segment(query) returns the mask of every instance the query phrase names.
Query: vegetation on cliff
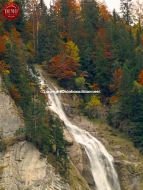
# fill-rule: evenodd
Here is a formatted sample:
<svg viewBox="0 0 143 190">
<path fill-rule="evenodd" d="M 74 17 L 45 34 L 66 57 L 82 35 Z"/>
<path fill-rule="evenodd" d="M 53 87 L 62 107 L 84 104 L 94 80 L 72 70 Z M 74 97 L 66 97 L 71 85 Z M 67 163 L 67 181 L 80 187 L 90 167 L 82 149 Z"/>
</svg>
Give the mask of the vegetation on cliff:
<svg viewBox="0 0 143 190">
<path fill-rule="evenodd" d="M 61 156 L 66 157 L 65 143 L 63 139 L 62 125 L 45 111 L 45 97 L 40 91 L 36 80 L 30 76 L 27 66 L 31 67 L 36 63 L 41 63 L 47 71 L 50 76 L 57 79 L 60 85 L 68 89 L 101 90 L 101 95 L 80 95 L 81 100 L 79 106 L 85 114 L 94 117 L 98 116 L 97 112 L 103 110 L 105 106 L 110 110 L 108 113 L 108 121 L 114 127 L 126 133 L 134 142 L 137 147 L 142 151 L 143 149 L 143 70 L 143 40 L 142 19 L 143 13 L 141 8 L 142 4 L 136 4 L 133 10 L 133 4 L 131 0 L 121 0 L 121 9 L 122 15 L 120 15 L 114 10 L 111 15 L 106 6 L 95 1 L 82 0 L 80 4 L 75 0 L 56 0 L 54 4 L 47 9 L 43 1 L 15 0 L 21 7 L 21 13 L 19 18 L 13 21 L 8 21 L 0 14 L 0 73 L 3 77 L 11 95 L 17 104 L 22 108 L 26 125 L 25 135 L 27 139 L 35 144 L 45 153 L 54 151 L 56 144 L 56 154 Z M 0 9 L 4 4 L 8 0 L 0 1 Z"/>
<path fill-rule="evenodd" d="M 43 16 L 40 21 L 41 25 L 38 31 L 39 40 L 36 59 L 42 62 L 49 75 L 58 80 L 59 84 L 68 89 L 74 89 L 101 90 L 101 94 L 96 96 L 84 94 L 80 96 L 82 100 L 79 106 L 83 112 L 91 117 L 96 117 L 98 110 L 103 111 L 105 106 L 109 110 L 107 118 L 110 124 L 114 127 L 119 129 L 127 134 L 134 142 L 137 147 L 142 151 L 143 148 L 142 143 L 143 120 L 142 113 L 143 85 L 142 81 L 143 75 L 143 66 L 142 62 L 143 58 L 143 45 L 142 41 L 143 37 L 142 24 L 142 17 L 143 13 L 141 9 L 142 5 L 137 3 L 133 6 L 132 0 L 121 0 L 121 10 L 122 14 L 120 15 L 114 10 L 111 15 L 106 6 L 95 1 L 82 0 L 80 4 L 73 0 L 63 1 L 65 0 L 58 0 L 46 11 L 44 3 L 42 9 Z M 138 13 L 137 9 L 140 9 L 140 14 Z"/>
<path fill-rule="evenodd" d="M 29 71 L 30 65 L 33 62 L 35 53 L 33 48 L 30 30 L 29 32 L 25 31 L 27 23 L 30 18 L 25 18 L 23 10 L 24 12 L 23 4 L 19 2 L 22 11 L 19 19 L 14 21 L 7 21 L 1 14 L 0 19 L 0 26 L 1 24 L 0 33 L 0 37 L 2 41 L 0 45 L 0 73 L 3 77 L 6 86 L 11 96 L 16 102 L 17 106 L 21 108 L 26 127 L 23 129 L 19 129 L 21 130 L 16 133 L 21 135 L 21 132 L 25 137 L 25 139 L 31 142 L 36 145 L 43 154 L 52 153 L 61 164 L 62 167 L 65 168 L 67 159 L 66 147 L 66 143 L 63 137 L 63 124 L 56 117 L 46 110 L 46 105 L 45 96 L 41 93 L 39 88 L 37 79 L 31 76 Z M 1 8 L 5 2 L 1 2 L 0 4 Z"/>
</svg>

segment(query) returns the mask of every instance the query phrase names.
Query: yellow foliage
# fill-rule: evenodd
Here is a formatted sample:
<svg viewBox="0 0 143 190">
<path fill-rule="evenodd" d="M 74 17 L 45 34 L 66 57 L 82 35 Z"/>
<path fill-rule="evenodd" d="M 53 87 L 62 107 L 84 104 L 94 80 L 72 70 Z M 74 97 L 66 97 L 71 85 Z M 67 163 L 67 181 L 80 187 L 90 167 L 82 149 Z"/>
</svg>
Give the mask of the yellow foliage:
<svg viewBox="0 0 143 190">
<path fill-rule="evenodd" d="M 26 32 L 32 34 L 33 34 L 33 23 L 29 21 L 27 21 L 25 25 Z"/>
<path fill-rule="evenodd" d="M 2 74 L 6 75 L 10 73 L 9 67 L 3 60 L 1 61 L 0 62 L 0 74 Z"/>
<path fill-rule="evenodd" d="M 3 74 L 6 75 L 10 74 L 10 70 L 5 70 L 4 69 Z"/>
<path fill-rule="evenodd" d="M 101 104 L 101 102 L 99 98 L 100 97 L 94 96 L 93 95 L 87 105 L 88 108 L 93 108 L 94 107 L 102 105 Z"/>
<path fill-rule="evenodd" d="M 12 43 L 13 41 L 16 45 L 20 45 L 21 43 L 21 38 L 20 34 L 16 29 L 14 26 L 11 30 L 11 37 Z"/>
<path fill-rule="evenodd" d="M 29 41 L 26 45 L 27 50 L 33 54 L 34 54 L 34 48 L 32 42 Z"/>
<path fill-rule="evenodd" d="M 77 45 L 72 41 L 68 41 L 66 44 L 66 51 L 67 55 L 71 57 L 75 62 L 79 62 L 80 59 L 79 54 L 79 49 Z"/>
<path fill-rule="evenodd" d="M 134 81 L 133 85 L 134 85 L 133 91 L 135 91 L 142 92 L 143 88 L 143 85 L 138 82 L 139 81 Z"/>
</svg>

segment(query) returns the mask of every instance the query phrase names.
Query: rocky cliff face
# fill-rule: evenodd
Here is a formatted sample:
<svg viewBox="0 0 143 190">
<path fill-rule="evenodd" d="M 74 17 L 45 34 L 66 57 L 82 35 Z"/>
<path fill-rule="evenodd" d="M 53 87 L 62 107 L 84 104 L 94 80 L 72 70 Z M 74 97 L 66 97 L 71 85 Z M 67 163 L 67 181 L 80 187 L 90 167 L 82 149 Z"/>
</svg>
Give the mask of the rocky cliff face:
<svg viewBox="0 0 143 190">
<path fill-rule="evenodd" d="M 48 163 L 46 158 L 42 158 L 40 152 L 31 144 L 25 141 L 17 142 L 15 133 L 19 129 L 24 127 L 24 123 L 19 113 L 19 111 L 10 96 L 6 93 L 2 87 L 2 81 L 0 77 L 0 127 L 1 141 L 4 141 L 7 147 L 3 152 L 0 152 L 0 188 L 6 190 L 36 190 L 70 190 L 70 186 L 61 178 L 59 174 L 56 174 L 54 168 Z"/>
<path fill-rule="evenodd" d="M 7 94 L 2 85 L 2 80 L 0 77 L 0 134 L 3 139 L 13 138 L 16 131 L 17 130 L 20 128 L 24 127 L 24 123 L 20 116 L 19 112 L 17 108 L 14 103 L 14 102 L 8 94 Z"/>
<path fill-rule="evenodd" d="M 0 152 L 0 190 L 94 190 L 96 189 L 92 175 L 90 171 L 90 164 L 83 147 L 76 143 L 73 138 L 65 128 L 64 135 L 67 142 L 67 148 L 70 159 L 69 169 L 69 180 L 64 180 L 51 164 L 48 160 L 47 157 L 43 157 L 39 151 L 32 144 L 27 142 L 23 139 L 18 140 L 15 134 L 17 130 L 24 127 L 24 123 L 20 109 L 17 108 L 14 102 L 6 91 L 2 86 L 2 81 L 0 77 L 0 142 L 4 142 L 6 145 L 6 149 Z M 79 114 L 74 115 L 75 111 L 71 109 L 70 105 L 66 104 L 66 112 L 71 118 L 72 122 L 76 124 L 82 128 L 87 130 L 95 137 L 99 138 L 114 157 L 121 184 L 121 190 L 143 190 L 143 156 L 133 146 L 129 141 L 119 135 L 115 132 L 109 127 L 104 124 L 98 123 L 92 123 L 83 117 L 76 116 Z"/>
<path fill-rule="evenodd" d="M 90 163 L 87 155 L 85 151 L 84 147 L 83 147 L 75 142 L 72 136 L 66 132 L 65 140 L 66 138 L 67 142 L 70 138 L 70 142 L 72 142 L 69 147 L 68 148 L 68 153 L 70 157 L 70 158 L 80 173 L 84 178 L 87 182 L 89 186 L 92 190 L 95 190 L 96 189 L 95 184 L 91 171 L 90 167 Z M 72 138 L 72 141 L 71 140 Z"/>
<path fill-rule="evenodd" d="M 39 151 L 32 144 L 27 142 L 24 140 L 18 140 L 15 134 L 17 130 L 24 127 L 24 122 L 22 118 L 19 110 L 16 106 L 14 102 L 9 95 L 4 89 L 2 85 L 2 80 L 0 77 L 0 143 L 4 142 L 6 144 L 6 148 L 0 152 L 0 190 L 90 190 L 90 189 L 87 183 L 73 163 L 70 160 L 69 169 L 69 180 L 65 181 L 55 170 L 55 169 L 48 161 L 47 157 L 43 157 Z M 73 142 L 73 139 L 65 131 L 65 137 L 69 143 L 68 146 L 72 146 L 76 147 Z"/>
<path fill-rule="evenodd" d="M 60 175 L 56 174 L 55 173 L 54 168 L 48 163 L 46 158 L 42 158 L 40 152 L 31 144 L 24 141 L 15 144 L 12 146 L 8 147 L 6 152 L 5 153 L 0 155 L 0 161 L 1 159 L 0 168 L 3 170 L 1 174 L 1 186 L 6 190 L 17 190 L 21 189 L 32 190 L 44 190 L 48 189 L 53 190 L 69 190 L 70 188 L 68 184 L 64 182 Z"/>
</svg>

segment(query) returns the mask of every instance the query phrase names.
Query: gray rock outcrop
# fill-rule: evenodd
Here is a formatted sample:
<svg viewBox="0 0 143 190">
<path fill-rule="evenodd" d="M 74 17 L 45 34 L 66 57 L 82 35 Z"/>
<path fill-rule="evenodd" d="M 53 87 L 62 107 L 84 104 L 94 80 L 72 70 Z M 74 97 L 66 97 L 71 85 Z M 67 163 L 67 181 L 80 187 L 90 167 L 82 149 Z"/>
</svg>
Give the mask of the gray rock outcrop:
<svg viewBox="0 0 143 190">
<path fill-rule="evenodd" d="M 54 168 L 48 163 L 46 158 L 43 158 L 38 150 L 31 144 L 25 141 L 16 144 L 12 146 L 8 147 L 7 151 L 3 154 L 0 154 L 0 161 L 1 159 L 0 166 L 1 170 L 3 170 L 1 173 L 1 182 L 0 186 L 4 188 L 6 190 L 57 190 L 70 190 L 70 188 L 68 184 L 61 178 L 59 174 L 56 174 Z"/>
<path fill-rule="evenodd" d="M 2 136 L 2 138 L 10 138 L 14 137 L 15 132 L 20 128 L 24 127 L 24 123 L 20 116 L 19 112 L 12 99 L 2 88 L 2 81 L 0 77 L 0 136 Z"/>
</svg>

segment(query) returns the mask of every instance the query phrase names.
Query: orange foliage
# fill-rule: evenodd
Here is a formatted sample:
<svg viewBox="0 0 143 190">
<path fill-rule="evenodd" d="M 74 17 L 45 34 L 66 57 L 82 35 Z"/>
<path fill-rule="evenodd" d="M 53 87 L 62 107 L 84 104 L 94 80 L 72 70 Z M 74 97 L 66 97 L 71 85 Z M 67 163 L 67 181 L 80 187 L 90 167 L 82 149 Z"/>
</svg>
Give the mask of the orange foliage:
<svg viewBox="0 0 143 190">
<path fill-rule="evenodd" d="M 15 86 L 12 86 L 9 91 L 10 91 L 11 96 L 15 101 L 19 101 L 21 98 L 21 96 L 18 90 Z"/>
<path fill-rule="evenodd" d="M 78 67 L 78 63 L 75 62 L 72 58 L 68 57 L 63 54 L 59 54 L 61 55 L 58 55 L 52 58 L 50 62 L 49 69 L 50 73 L 55 77 L 59 79 L 70 79 L 74 76 L 76 75 L 76 71 Z"/>
<path fill-rule="evenodd" d="M 111 16 L 108 10 L 107 9 L 106 5 L 102 4 L 100 4 L 99 9 L 101 15 L 104 20 L 107 21 L 109 20 Z"/>
<path fill-rule="evenodd" d="M 0 22 L 3 23 L 4 22 L 4 18 L 1 14 L 0 16 Z"/>
<path fill-rule="evenodd" d="M 66 1 L 67 5 L 71 11 L 75 10 L 73 11 L 78 11 L 80 9 L 80 5 L 78 1 L 74 0 L 68 0 Z M 61 1 L 60 0 L 56 0 L 53 7 L 54 7 L 54 9 L 57 14 L 60 13 L 61 9 Z"/>
<path fill-rule="evenodd" d="M 120 81 L 122 77 L 123 72 L 122 72 L 121 68 L 117 68 L 119 69 L 116 69 L 113 76 L 115 80 L 116 80 Z"/>
<path fill-rule="evenodd" d="M 57 14 L 60 13 L 60 2 L 61 1 L 57 0 L 54 5 L 53 8 L 54 6 L 54 10 Z"/>
<path fill-rule="evenodd" d="M 97 83 L 93 83 L 93 85 L 91 85 L 91 88 L 94 90 L 99 90 L 100 89 L 98 84 Z"/>
<path fill-rule="evenodd" d="M 121 68 L 119 68 L 115 70 L 113 74 L 113 84 L 110 85 L 110 89 L 114 91 L 115 91 L 119 88 L 123 74 L 123 70 L 122 72 Z"/>
<path fill-rule="evenodd" d="M 113 104 L 118 102 L 118 96 L 112 96 L 109 101 L 110 101 L 110 104 Z"/>
<path fill-rule="evenodd" d="M 3 36 L 2 34 L 0 37 L 0 53 L 4 53 L 6 49 L 6 43 L 9 39 L 14 43 L 17 45 L 21 45 L 21 39 L 20 34 L 16 29 L 14 26 L 11 30 L 11 34 L 10 34 L 7 32 L 5 32 Z"/>
<path fill-rule="evenodd" d="M 110 59 L 112 58 L 112 52 L 110 51 L 111 47 L 109 44 L 107 45 L 105 45 L 104 50 L 104 54 L 105 58 Z"/>
<path fill-rule="evenodd" d="M 143 84 L 143 70 L 141 70 L 138 77 L 138 81 L 142 86 Z"/>
<path fill-rule="evenodd" d="M 97 36 L 97 42 L 100 46 L 101 44 L 103 48 L 104 56 L 105 58 L 110 59 L 112 58 L 111 45 L 111 44 L 108 39 L 107 36 L 105 28 L 101 27 L 103 28 L 99 28 Z"/>
<path fill-rule="evenodd" d="M 61 39 L 65 39 L 70 40 L 70 37 L 68 33 L 66 32 L 60 32 Z"/>
<path fill-rule="evenodd" d="M 143 46 L 143 35 L 141 38 L 141 43 Z"/>
<path fill-rule="evenodd" d="M 70 79 L 75 76 L 76 76 L 76 70 L 78 69 L 79 65 L 79 63 L 78 63 L 80 59 L 79 54 L 79 50 L 77 46 L 74 42 L 70 40 L 71 41 L 65 42 L 67 43 L 62 44 L 62 52 L 59 54 L 53 57 L 50 61 L 49 67 L 49 71 L 52 75 L 53 76 L 59 79 L 59 80 L 64 79 Z"/>
<path fill-rule="evenodd" d="M 105 28 L 101 27 L 102 28 L 99 28 L 97 35 L 100 41 L 105 41 L 106 37 L 106 33 Z"/>
<path fill-rule="evenodd" d="M 80 5 L 78 2 L 79 1 L 73 0 L 68 0 L 68 5 L 72 10 L 76 10 L 79 9 Z"/>
<path fill-rule="evenodd" d="M 5 40 L 2 35 L 1 37 L 0 35 L 0 53 L 4 53 L 5 51 Z"/>
<path fill-rule="evenodd" d="M 11 29 L 12 39 L 11 40 L 18 45 L 22 44 L 21 43 L 20 33 L 15 29 L 17 28 L 13 28 Z"/>
<path fill-rule="evenodd" d="M 6 49 L 6 46 L 5 46 L 8 39 L 8 34 L 6 33 L 5 35 L 1 36 L 0 37 L 0 53 L 4 53 Z"/>
</svg>

